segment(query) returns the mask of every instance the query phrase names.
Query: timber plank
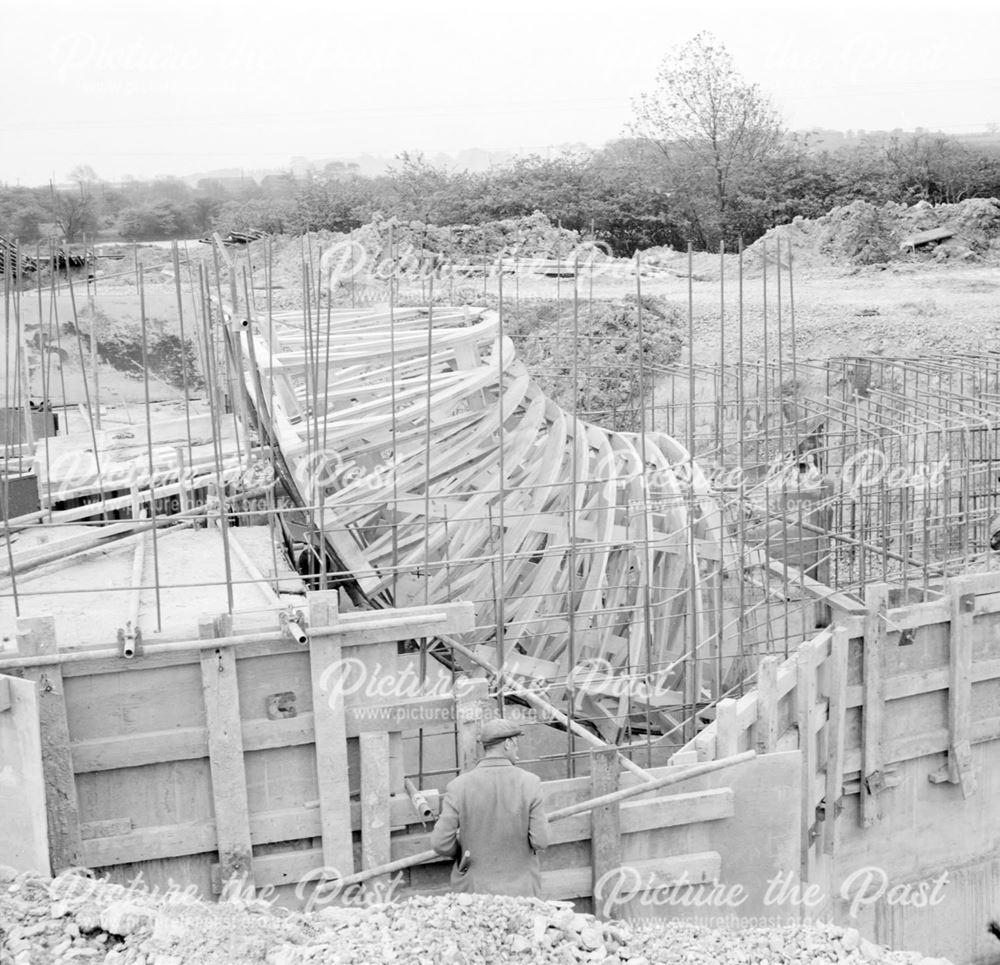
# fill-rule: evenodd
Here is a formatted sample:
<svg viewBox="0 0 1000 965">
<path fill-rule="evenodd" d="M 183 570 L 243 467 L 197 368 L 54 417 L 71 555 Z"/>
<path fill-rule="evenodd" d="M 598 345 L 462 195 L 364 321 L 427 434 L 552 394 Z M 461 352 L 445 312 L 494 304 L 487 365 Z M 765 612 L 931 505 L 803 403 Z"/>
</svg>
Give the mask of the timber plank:
<svg viewBox="0 0 1000 965">
<path fill-rule="evenodd" d="M 389 751 L 390 735 L 385 732 L 363 733 L 359 739 L 361 768 L 361 860 L 363 869 L 373 868 L 388 863 L 390 859 L 390 798 Z M 366 888 L 378 889 L 388 876 L 383 875 L 372 879 L 366 884 Z"/>
<path fill-rule="evenodd" d="M 946 726 L 904 738 L 898 739 L 886 745 L 884 749 L 884 762 L 886 766 L 918 758 L 948 752 L 950 735 Z M 970 744 L 983 743 L 1000 739 L 1000 715 L 972 722 L 970 726 Z M 861 752 L 856 750 L 847 754 L 845 758 L 845 775 L 859 771 L 861 766 Z"/>
<path fill-rule="evenodd" d="M 884 584 L 872 584 L 867 587 L 865 597 L 868 610 L 865 621 L 863 664 L 862 753 L 863 777 L 861 787 L 861 822 L 864 827 L 870 827 L 882 817 L 874 783 L 878 780 L 884 765 L 882 740 L 884 703 L 883 686 L 883 670 L 886 629 L 885 619 L 888 601 L 888 587 Z"/>
<path fill-rule="evenodd" d="M 737 701 L 732 698 L 723 698 L 717 703 L 715 724 L 716 734 L 716 753 L 719 758 L 731 756 L 737 753 L 739 742 L 738 722 L 736 717 Z"/>
<path fill-rule="evenodd" d="M 214 821 L 191 822 L 123 830 L 132 823 L 130 819 L 117 819 L 84 825 L 83 853 L 91 867 L 102 867 L 212 852 L 216 851 L 217 833 Z M 249 819 L 251 841 L 254 845 L 321 837 L 320 811 L 316 806 L 251 813 Z M 389 811 L 393 828 L 422 824 L 407 795 L 395 795 L 390 798 Z M 351 829 L 362 829 L 361 802 L 351 802 Z M 424 793 L 436 815 L 440 805 L 439 792 L 429 790 Z M 414 853 L 427 848 L 427 837 L 423 835 Z M 393 839 L 406 842 L 414 835 Z"/>
<path fill-rule="evenodd" d="M 712 790 L 658 797 L 646 801 L 626 800 L 621 803 L 620 820 L 622 834 L 633 834 L 684 825 L 720 820 L 734 816 L 734 799 L 732 790 L 727 787 Z M 589 815 L 585 812 L 553 823 L 550 827 L 550 841 L 552 845 L 585 840 L 589 837 Z"/>
<path fill-rule="evenodd" d="M 963 797 L 967 798 L 976 792 L 976 781 L 971 762 L 970 733 L 972 673 L 972 627 L 975 595 L 965 591 L 964 581 L 958 580 L 951 587 L 950 609 L 951 623 L 949 654 L 949 680 L 948 725 L 949 730 L 948 775 L 950 781 L 961 785 Z"/>
<path fill-rule="evenodd" d="M 487 680 L 480 678 L 465 678 L 456 696 L 456 705 L 455 712 L 458 725 L 458 770 L 463 772 L 475 766 L 481 754 L 478 742 L 479 733 L 484 716 L 491 702 L 487 698 L 489 686 Z"/>
<path fill-rule="evenodd" d="M 133 823 L 130 817 L 91 822 L 81 825 L 81 835 L 84 840 L 124 835 L 130 833 L 133 829 Z"/>
<path fill-rule="evenodd" d="M 343 615 L 344 628 L 338 626 L 332 635 L 338 635 L 342 649 L 395 642 L 415 637 L 469 632 L 475 626 L 475 611 L 473 603 L 462 602 L 393 610 L 390 617 L 374 611 L 361 611 Z M 90 676 L 104 673 L 137 672 L 154 667 L 169 667 L 185 664 L 197 664 L 200 658 L 196 650 L 178 652 L 145 654 L 128 660 L 117 657 L 96 657 L 92 660 L 81 660 L 64 665 L 63 672 L 66 677 Z M 279 636 L 276 629 L 274 640 L 242 643 L 232 646 L 238 658 L 303 652 L 303 647 L 289 638 Z M 156 643 L 176 643 L 165 635 L 157 635 Z M 388 625 L 373 628 L 365 624 L 391 621 Z"/>
<path fill-rule="evenodd" d="M 776 749 L 778 733 L 778 694 L 777 679 L 779 658 L 775 656 L 767 656 L 762 659 L 758 668 L 756 749 L 759 754 L 771 753 Z"/>
<path fill-rule="evenodd" d="M 79 867 L 84 863 L 76 783 L 73 768 L 62 674 L 58 666 L 25 669 L 25 678 L 38 684 L 38 705 L 51 868 L 55 874 L 68 867 Z M 58 650 L 55 634 L 55 620 L 49 617 L 19 619 L 17 629 L 19 655 L 28 656 L 56 654 Z"/>
<path fill-rule="evenodd" d="M 932 692 L 948 689 L 950 684 L 950 667 L 938 667 L 919 672 L 884 678 L 884 699 L 888 702 Z M 1000 678 L 1000 659 L 971 661 L 969 680 L 973 683 Z M 863 689 L 861 685 L 852 685 L 847 688 L 847 708 L 861 707 L 863 699 Z"/>
<path fill-rule="evenodd" d="M 310 665 L 313 697 L 317 777 L 321 814 L 323 866 L 340 875 L 349 875 L 355 871 L 350 823 L 347 743 L 343 696 L 333 684 L 342 657 L 341 640 L 337 635 L 310 637 Z M 319 591 L 309 595 L 309 622 L 311 628 L 326 627 L 337 621 L 337 591 Z"/>
<path fill-rule="evenodd" d="M 215 822 L 197 822 L 184 824 L 138 828 L 129 833 L 83 840 L 83 866 L 94 868 L 104 868 L 122 864 L 179 857 L 189 855 L 216 852 L 218 836 Z"/>
<path fill-rule="evenodd" d="M 840 810 L 843 793 L 843 780 L 846 726 L 846 689 L 849 643 L 846 629 L 837 627 L 834 631 L 830 660 L 827 748 L 825 783 L 825 802 L 823 832 L 823 852 L 831 856 L 835 852 L 836 834 L 836 820 Z"/>
<path fill-rule="evenodd" d="M 702 852 L 630 862 L 629 867 L 637 871 L 642 885 L 642 892 L 673 887 L 681 883 L 686 886 L 718 882 L 721 872 L 721 856 L 716 852 Z M 542 871 L 543 896 L 562 900 L 591 897 L 593 893 L 590 878 L 590 868 L 582 867 Z M 606 900 L 607 894 L 596 896 L 598 901 Z M 631 881 L 633 876 L 629 875 L 626 881 Z"/>
<path fill-rule="evenodd" d="M 721 871 L 721 856 L 716 852 L 702 852 L 631 862 L 630 866 L 638 871 L 646 888 L 667 888 L 682 882 L 686 885 L 718 882 Z M 308 880 L 319 883 L 322 875 L 322 852 L 319 848 L 261 856 L 254 859 L 254 875 L 259 887 L 286 885 Z M 542 871 L 543 891 L 544 896 L 566 899 L 592 896 L 591 868 L 584 865 L 580 867 Z M 425 835 L 419 844 L 405 850 L 393 839 L 391 861 L 428 849 Z M 435 864 L 450 860 L 442 857 L 426 863 Z"/>
<path fill-rule="evenodd" d="M 208 757 L 209 751 L 207 730 L 203 727 L 186 727 L 168 731 L 157 731 L 119 737 L 114 737 L 75 742 L 70 745 L 74 772 L 80 774 L 172 761 L 188 760 Z"/>
<path fill-rule="evenodd" d="M 620 802 L 616 802 L 594 809 L 590 813 L 591 869 L 591 895 L 599 892 L 606 877 L 622 864 Z M 617 791 L 620 767 L 616 748 L 590 751 L 591 787 L 591 796 L 595 798 Z M 602 905 L 598 913 L 602 917 L 615 918 L 616 904 L 610 900 L 606 905 Z"/>
<path fill-rule="evenodd" d="M 201 655 L 202 682 L 217 842 L 222 878 L 227 881 L 234 877 L 253 887 L 251 860 L 252 851 L 241 723 L 239 716 L 239 698 L 236 670 L 236 657 L 231 648 L 203 651 Z M 211 622 L 204 622 L 201 628 L 203 637 L 216 636 L 216 629 Z"/>
<path fill-rule="evenodd" d="M 71 746 L 74 772 L 78 774 L 138 766 L 167 761 L 208 758 L 208 733 L 205 727 L 185 727 L 168 730 L 74 742 Z M 413 699 L 398 703 L 345 707 L 346 737 L 354 737 L 370 732 L 411 730 L 425 722 L 446 723 L 454 720 L 454 699 L 446 696 Z M 244 752 L 314 743 L 314 714 L 310 711 L 291 718 L 243 720 L 241 726 Z"/>
<path fill-rule="evenodd" d="M 817 768 L 816 719 L 817 682 L 813 648 L 807 643 L 799 647 L 797 653 L 798 659 L 796 697 L 796 715 L 801 758 L 802 776 L 800 799 L 800 877 L 803 882 L 811 882 L 814 871 L 814 826 L 816 819 L 816 804 L 811 793 Z"/>
</svg>

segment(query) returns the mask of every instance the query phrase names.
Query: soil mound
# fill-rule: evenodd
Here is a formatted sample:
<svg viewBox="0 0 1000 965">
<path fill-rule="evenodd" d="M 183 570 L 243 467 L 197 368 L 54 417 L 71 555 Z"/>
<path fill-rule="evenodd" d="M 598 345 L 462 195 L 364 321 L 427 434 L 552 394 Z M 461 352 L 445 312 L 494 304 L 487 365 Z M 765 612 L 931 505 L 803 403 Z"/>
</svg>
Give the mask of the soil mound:
<svg viewBox="0 0 1000 965">
<path fill-rule="evenodd" d="M 911 206 L 894 203 L 876 205 L 860 200 L 834 208 L 828 214 L 816 219 L 795 218 L 792 223 L 775 227 L 746 250 L 747 263 L 751 266 L 761 265 L 766 254 L 769 261 L 778 257 L 779 245 L 782 260 L 787 261 L 789 251 L 794 263 L 818 267 L 885 265 L 896 262 L 995 261 L 1000 257 L 1000 199 L 970 198 L 955 204 L 932 205 L 924 200 Z"/>
</svg>

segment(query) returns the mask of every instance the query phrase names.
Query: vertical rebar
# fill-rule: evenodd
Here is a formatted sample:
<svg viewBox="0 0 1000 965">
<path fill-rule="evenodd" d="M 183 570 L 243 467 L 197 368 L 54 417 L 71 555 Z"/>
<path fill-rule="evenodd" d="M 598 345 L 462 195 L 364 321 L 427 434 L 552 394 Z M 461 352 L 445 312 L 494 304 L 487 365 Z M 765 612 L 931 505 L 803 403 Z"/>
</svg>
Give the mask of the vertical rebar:
<svg viewBox="0 0 1000 965">
<path fill-rule="evenodd" d="M 141 262 L 138 267 L 138 282 L 140 306 L 140 323 L 144 394 L 146 411 L 147 457 L 150 514 L 151 522 L 157 628 L 158 633 L 162 630 L 162 623 L 157 536 L 157 516 L 151 411 L 147 325 L 145 304 L 144 277 Z"/>
</svg>

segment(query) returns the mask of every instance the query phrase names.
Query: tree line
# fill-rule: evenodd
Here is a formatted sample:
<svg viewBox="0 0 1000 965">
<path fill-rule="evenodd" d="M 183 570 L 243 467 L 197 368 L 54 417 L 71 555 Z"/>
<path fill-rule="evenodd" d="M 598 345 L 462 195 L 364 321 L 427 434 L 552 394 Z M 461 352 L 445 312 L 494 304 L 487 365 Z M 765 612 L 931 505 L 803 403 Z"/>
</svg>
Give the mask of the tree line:
<svg viewBox="0 0 1000 965">
<path fill-rule="evenodd" d="M 71 189 L 0 187 L 0 235 L 29 244 L 49 235 L 75 243 L 85 238 L 147 240 L 199 237 L 211 231 L 250 230 L 291 234 L 322 230 L 347 232 L 381 215 L 439 225 L 478 224 L 541 212 L 562 227 L 593 235 L 618 255 L 661 245 L 709 250 L 754 241 L 775 224 L 820 216 L 837 205 L 860 199 L 874 203 L 955 202 L 967 197 L 1000 195 L 1000 141 L 978 145 L 939 133 L 895 131 L 856 136 L 830 148 L 812 135 L 789 133 L 761 90 L 741 77 L 725 47 L 708 34 L 699 34 L 665 58 L 654 89 L 637 100 L 627 135 L 596 150 L 565 152 L 555 157 L 527 156 L 482 173 L 454 170 L 428 162 L 421 154 L 402 153 L 384 175 L 366 178 L 339 161 L 305 178 L 282 173 L 261 179 L 204 179 L 193 187 L 176 177 L 109 185 L 87 167 L 73 169 Z"/>
</svg>

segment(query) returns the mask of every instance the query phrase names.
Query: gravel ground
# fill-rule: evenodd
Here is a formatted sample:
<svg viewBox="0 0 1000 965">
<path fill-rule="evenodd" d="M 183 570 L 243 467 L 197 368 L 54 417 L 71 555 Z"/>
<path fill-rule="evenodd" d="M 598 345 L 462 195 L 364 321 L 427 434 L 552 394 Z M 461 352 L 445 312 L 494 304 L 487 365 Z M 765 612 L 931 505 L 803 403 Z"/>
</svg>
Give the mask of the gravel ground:
<svg viewBox="0 0 1000 965">
<path fill-rule="evenodd" d="M 477 965 L 509 963 L 632 965 L 734 963 L 742 965 L 834 962 L 897 965 L 946 965 L 946 960 L 927 958 L 916 952 L 892 952 L 863 939 L 857 931 L 823 924 L 728 931 L 706 928 L 679 921 L 658 920 L 641 925 L 599 921 L 592 916 L 576 913 L 568 903 L 492 896 L 456 895 L 417 897 L 399 903 L 348 908 L 328 907 L 308 915 L 238 898 L 212 905 L 177 890 L 165 894 L 126 888 L 67 873 L 53 880 L 0 868 L 0 965 L 36 965 L 52 963 L 103 963 L 107 965 L 396 965 Z"/>
</svg>

